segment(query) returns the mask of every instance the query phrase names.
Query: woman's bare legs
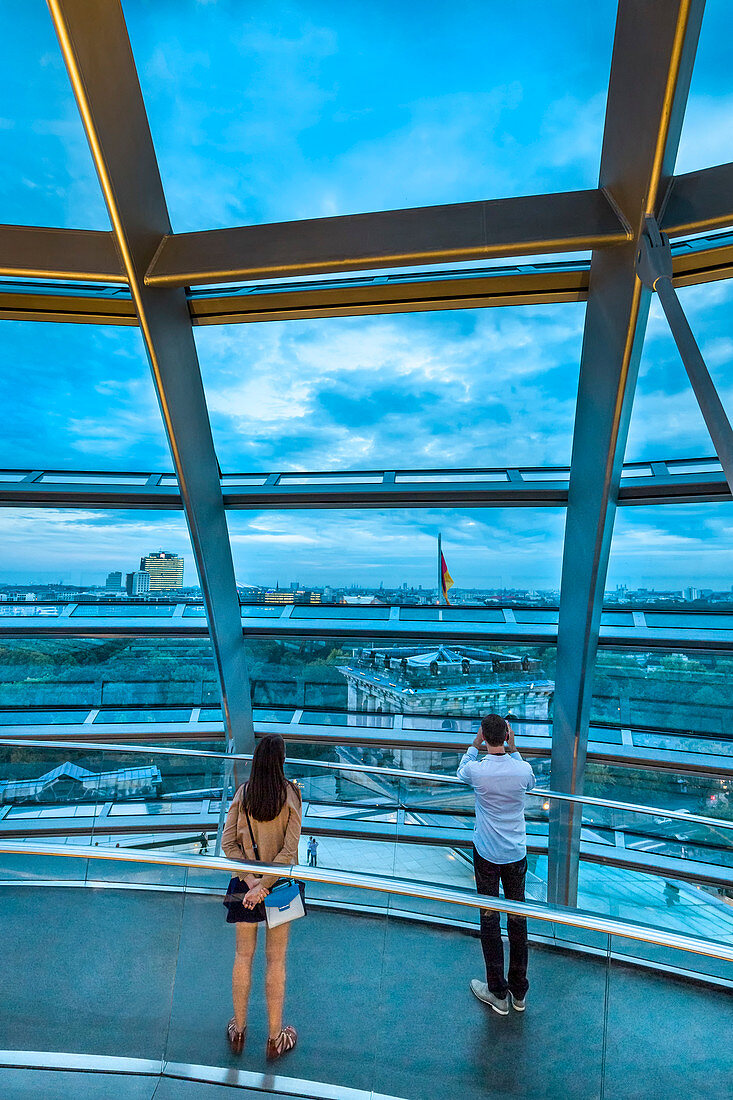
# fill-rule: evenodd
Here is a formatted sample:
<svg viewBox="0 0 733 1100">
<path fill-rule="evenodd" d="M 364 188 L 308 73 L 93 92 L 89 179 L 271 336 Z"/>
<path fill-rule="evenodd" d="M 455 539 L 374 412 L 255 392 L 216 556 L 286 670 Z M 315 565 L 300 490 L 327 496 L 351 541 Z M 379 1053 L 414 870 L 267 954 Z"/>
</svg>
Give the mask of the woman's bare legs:
<svg viewBox="0 0 733 1100">
<path fill-rule="evenodd" d="M 235 955 L 232 977 L 232 991 L 234 1014 L 237 1029 L 243 1032 L 247 1021 L 247 1009 L 250 990 L 252 963 L 256 945 L 258 925 L 241 922 L 235 925 L 236 938 Z"/>
<path fill-rule="evenodd" d="M 282 1019 L 285 990 L 286 972 L 285 964 L 289 930 L 289 922 L 267 930 L 266 939 L 266 973 L 265 984 L 268 1016 L 269 1038 L 275 1038 L 281 1032 L 283 1025 Z"/>
</svg>

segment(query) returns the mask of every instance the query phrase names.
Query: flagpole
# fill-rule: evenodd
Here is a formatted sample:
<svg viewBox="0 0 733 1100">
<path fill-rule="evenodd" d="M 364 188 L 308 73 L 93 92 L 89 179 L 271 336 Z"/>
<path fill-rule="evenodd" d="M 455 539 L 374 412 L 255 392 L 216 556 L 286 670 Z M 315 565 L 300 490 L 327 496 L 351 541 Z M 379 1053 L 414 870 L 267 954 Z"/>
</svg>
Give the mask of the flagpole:
<svg viewBox="0 0 733 1100">
<path fill-rule="evenodd" d="M 442 535 L 439 531 L 438 537 L 437 556 L 438 599 L 438 603 L 440 604 L 444 602 L 443 598 L 442 581 Z"/>
</svg>

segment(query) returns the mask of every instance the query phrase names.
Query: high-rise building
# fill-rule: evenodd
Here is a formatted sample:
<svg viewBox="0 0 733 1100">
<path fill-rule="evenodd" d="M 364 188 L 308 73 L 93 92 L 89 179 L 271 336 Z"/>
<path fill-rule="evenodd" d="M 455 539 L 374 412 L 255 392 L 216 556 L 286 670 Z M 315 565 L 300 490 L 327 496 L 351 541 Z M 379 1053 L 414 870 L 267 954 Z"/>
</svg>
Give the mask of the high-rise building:
<svg viewBox="0 0 733 1100">
<path fill-rule="evenodd" d="M 108 592 L 116 593 L 121 591 L 123 587 L 121 571 L 112 571 L 107 576 L 105 586 L 105 591 Z"/>
<path fill-rule="evenodd" d="M 184 559 L 174 554 L 160 550 L 141 559 L 140 569 L 146 571 L 150 576 L 150 592 L 183 588 Z"/>
<path fill-rule="evenodd" d="M 126 590 L 129 596 L 137 596 L 144 595 L 150 592 L 151 584 L 151 578 L 149 573 L 143 569 L 126 574 Z"/>
</svg>

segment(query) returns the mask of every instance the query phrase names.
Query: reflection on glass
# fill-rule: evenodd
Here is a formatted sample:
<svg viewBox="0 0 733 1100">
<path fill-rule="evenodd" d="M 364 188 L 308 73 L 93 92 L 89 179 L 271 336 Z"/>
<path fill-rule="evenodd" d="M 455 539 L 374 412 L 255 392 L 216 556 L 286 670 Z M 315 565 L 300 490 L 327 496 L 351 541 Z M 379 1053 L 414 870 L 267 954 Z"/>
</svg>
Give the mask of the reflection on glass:
<svg viewBox="0 0 733 1100">
<path fill-rule="evenodd" d="M 598 653 L 595 671 L 592 711 L 592 718 L 624 727 L 643 727 L 651 733 L 677 731 L 681 738 L 703 734 L 707 738 L 713 737 L 708 751 L 728 752 L 725 746 L 730 730 L 730 719 L 733 712 L 733 655 L 707 651 L 642 651 L 616 650 L 604 647 Z"/>
<path fill-rule="evenodd" d="M 206 638 L 66 638 L 38 636 L 34 638 L 0 638 L 0 705 L 27 708 L 28 721 L 35 721 L 33 708 L 45 708 L 39 713 L 39 722 L 49 707 L 87 706 L 148 707 L 179 705 L 195 706 L 219 701 L 219 691 L 214 670 L 210 644 Z"/>
</svg>

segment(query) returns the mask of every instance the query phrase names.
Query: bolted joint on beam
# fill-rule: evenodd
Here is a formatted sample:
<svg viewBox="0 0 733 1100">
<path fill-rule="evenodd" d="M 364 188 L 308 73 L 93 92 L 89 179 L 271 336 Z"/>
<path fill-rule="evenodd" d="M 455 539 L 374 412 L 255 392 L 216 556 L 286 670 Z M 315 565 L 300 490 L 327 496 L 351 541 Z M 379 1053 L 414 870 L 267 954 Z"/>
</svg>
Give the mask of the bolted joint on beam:
<svg viewBox="0 0 733 1100">
<path fill-rule="evenodd" d="M 647 215 L 644 220 L 644 230 L 640 238 L 636 262 L 636 272 L 643 285 L 654 291 L 660 279 L 672 279 L 673 270 L 671 249 L 668 237 L 660 230 L 656 220 L 653 216 Z"/>
</svg>

